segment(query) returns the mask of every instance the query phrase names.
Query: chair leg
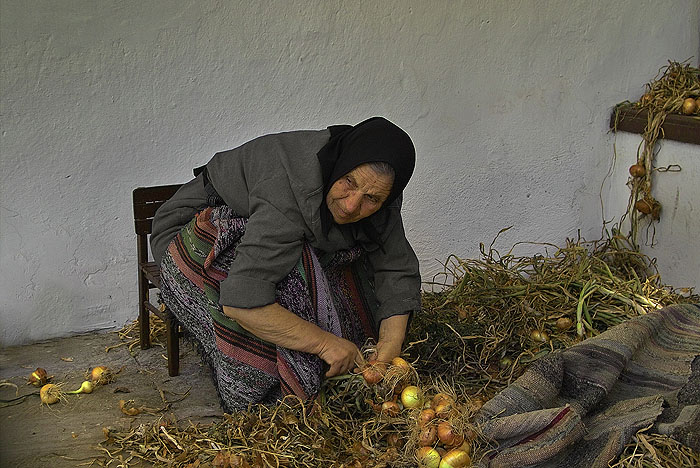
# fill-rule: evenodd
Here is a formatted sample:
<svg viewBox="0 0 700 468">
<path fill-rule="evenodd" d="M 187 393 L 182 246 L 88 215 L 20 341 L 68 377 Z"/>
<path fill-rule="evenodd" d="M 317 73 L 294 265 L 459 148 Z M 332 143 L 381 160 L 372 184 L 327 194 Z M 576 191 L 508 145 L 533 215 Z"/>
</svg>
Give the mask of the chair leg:
<svg viewBox="0 0 700 468">
<path fill-rule="evenodd" d="M 139 319 L 140 345 L 141 349 L 146 349 L 151 347 L 150 336 L 149 311 L 146 307 L 146 303 L 148 302 L 148 281 L 139 273 L 138 291 L 139 301 Z"/>
<path fill-rule="evenodd" d="M 170 311 L 166 309 L 166 318 L 165 323 L 166 323 L 168 370 L 169 374 L 171 377 L 179 375 L 179 332 L 178 334 L 179 325 L 175 317 Z"/>
</svg>

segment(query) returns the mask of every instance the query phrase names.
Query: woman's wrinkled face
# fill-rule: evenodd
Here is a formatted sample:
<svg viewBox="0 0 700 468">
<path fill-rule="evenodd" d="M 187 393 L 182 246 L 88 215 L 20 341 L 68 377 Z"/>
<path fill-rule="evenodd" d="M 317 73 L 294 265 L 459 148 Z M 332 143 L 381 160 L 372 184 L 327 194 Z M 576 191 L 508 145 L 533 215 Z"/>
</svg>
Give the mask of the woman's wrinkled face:
<svg viewBox="0 0 700 468">
<path fill-rule="evenodd" d="M 336 181 L 331 187 L 326 197 L 326 203 L 336 223 L 343 224 L 356 222 L 369 216 L 379 210 L 390 194 L 393 182 L 393 178 L 389 175 L 379 174 L 366 163 L 355 168 Z"/>
</svg>

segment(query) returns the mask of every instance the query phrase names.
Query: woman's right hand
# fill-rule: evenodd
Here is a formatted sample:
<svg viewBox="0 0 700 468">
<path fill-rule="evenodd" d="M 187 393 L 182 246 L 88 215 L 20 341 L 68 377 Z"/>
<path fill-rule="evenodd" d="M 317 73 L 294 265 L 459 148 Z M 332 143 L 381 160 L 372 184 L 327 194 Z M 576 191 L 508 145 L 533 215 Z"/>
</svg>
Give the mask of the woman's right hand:
<svg viewBox="0 0 700 468">
<path fill-rule="evenodd" d="M 316 354 L 331 367 L 325 374 L 326 378 L 344 374 L 360 364 L 363 359 L 359 350 L 355 344 L 348 340 L 329 333 L 324 338 L 320 351 Z"/>
</svg>

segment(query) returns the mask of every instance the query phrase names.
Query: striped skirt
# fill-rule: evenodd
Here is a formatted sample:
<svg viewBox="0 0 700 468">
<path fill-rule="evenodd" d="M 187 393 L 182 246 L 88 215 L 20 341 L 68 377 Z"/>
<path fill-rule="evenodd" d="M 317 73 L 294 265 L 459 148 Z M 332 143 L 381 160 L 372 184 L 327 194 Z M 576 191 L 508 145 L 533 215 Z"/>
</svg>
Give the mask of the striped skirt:
<svg viewBox="0 0 700 468">
<path fill-rule="evenodd" d="M 294 394 L 305 400 L 314 398 L 320 390 L 324 364 L 317 356 L 276 346 L 249 333 L 224 314 L 219 302 L 219 283 L 226 278 L 238 244 L 245 230 L 247 219 L 236 216 L 226 205 L 206 208 L 183 228 L 170 244 L 161 264 L 161 301 L 169 307 L 185 330 L 186 335 L 196 343 L 203 358 L 211 367 L 215 384 L 225 411 L 244 409 L 251 403 L 271 404 L 288 394 Z M 276 302 L 300 317 L 335 335 L 348 339 L 360 347 L 370 338 L 376 339 L 376 327 L 371 318 L 376 302 L 360 248 L 337 252 L 321 262 L 317 253 L 310 245 L 304 244 L 301 258 L 294 269 L 276 286 Z"/>
</svg>

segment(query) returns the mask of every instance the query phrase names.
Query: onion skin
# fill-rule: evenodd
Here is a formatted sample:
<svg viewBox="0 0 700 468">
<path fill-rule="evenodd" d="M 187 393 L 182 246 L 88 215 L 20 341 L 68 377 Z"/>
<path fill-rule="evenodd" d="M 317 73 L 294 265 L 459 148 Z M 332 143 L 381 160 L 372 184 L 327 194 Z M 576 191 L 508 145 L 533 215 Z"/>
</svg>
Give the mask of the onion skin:
<svg viewBox="0 0 700 468">
<path fill-rule="evenodd" d="M 404 407 L 409 409 L 418 408 L 422 406 L 422 393 L 420 389 L 416 386 L 411 385 L 404 388 L 401 394 L 401 401 Z"/>
<path fill-rule="evenodd" d="M 467 467 L 471 463 L 471 459 L 469 455 L 466 451 L 459 449 L 453 449 L 446 453 L 440 462 L 439 468 L 462 468 Z"/>
<path fill-rule="evenodd" d="M 431 447 L 424 446 L 417 449 L 416 454 L 416 458 L 421 468 L 438 468 L 440 464 L 441 458 L 440 454 L 436 450 Z"/>
<path fill-rule="evenodd" d="M 634 177 L 642 177 L 646 175 L 646 170 L 644 166 L 640 164 L 635 164 L 631 166 L 630 165 L 629 171 L 630 175 Z"/>
</svg>

